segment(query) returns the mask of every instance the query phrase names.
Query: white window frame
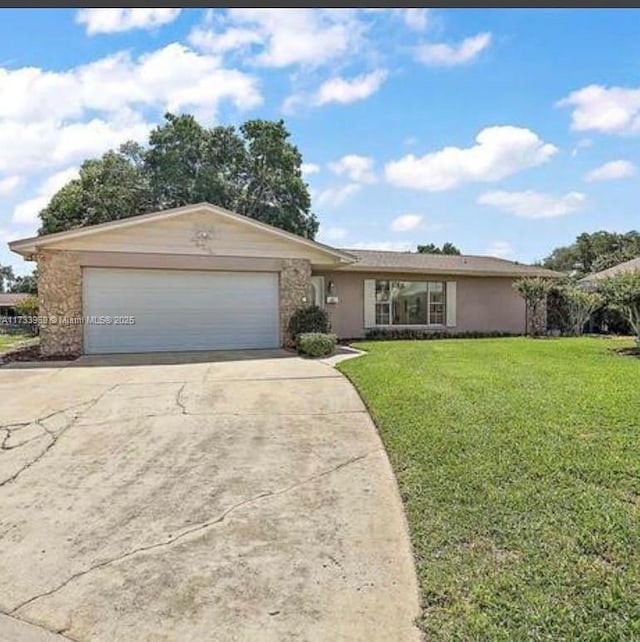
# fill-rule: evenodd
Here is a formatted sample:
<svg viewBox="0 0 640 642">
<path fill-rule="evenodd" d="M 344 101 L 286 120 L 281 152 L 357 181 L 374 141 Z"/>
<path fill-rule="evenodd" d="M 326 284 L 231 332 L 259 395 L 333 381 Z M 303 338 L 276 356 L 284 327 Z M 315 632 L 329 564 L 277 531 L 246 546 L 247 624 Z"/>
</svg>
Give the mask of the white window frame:
<svg viewBox="0 0 640 642">
<path fill-rule="evenodd" d="M 449 293 L 446 281 L 427 281 L 419 279 L 404 279 L 400 280 L 384 279 L 375 279 L 374 299 L 374 315 L 375 327 L 394 328 L 392 327 L 407 328 L 443 328 L 447 326 L 447 314 L 448 306 L 447 302 Z M 398 282 L 424 283 L 427 287 L 427 323 L 423 324 L 395 324 L 392 322 L 393 318 L 393 308 L 392 283 Z M 438 282 L 442 287 L 442 293 L 444 298 L 443 305 L 443 323 L 430 323 L 431 311 L 431 305 L 430 296 L 432 291 L 430 285 Z M 387 282 L 389 285 L 389 301 L 380 303 L 376 300 L 375 295 L 377 291 L 379 282 Z M 378 313 L 377 315 L 378 306 L 386 304 L 389 323 L 383 324 L 377 323 Z"/>
</svg>

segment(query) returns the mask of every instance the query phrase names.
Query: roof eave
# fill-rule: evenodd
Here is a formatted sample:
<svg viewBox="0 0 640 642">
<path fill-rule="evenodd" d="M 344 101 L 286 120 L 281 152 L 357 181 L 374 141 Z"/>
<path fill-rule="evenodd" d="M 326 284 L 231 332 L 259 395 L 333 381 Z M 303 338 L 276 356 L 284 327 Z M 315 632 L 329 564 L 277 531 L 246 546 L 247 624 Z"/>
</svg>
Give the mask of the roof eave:
<svg viewBox="0 0 640 642">
<path fill-rule="evenodd" d="M 513 278 L 538 276 L 552 278 L 562 278 L 565 274 L 550 271 L 541 273 L 540 271 L 534 269 L 530 271 L 525 270 L 521 271 L 477 270 L 454 268 L 435 268 L 408 266 L 369 266 L 362 264 L 351 264 L 342 268 L 343 271 L 354 272 L 387 273 L 442 274 L 442 275 L 475 276 L 484 276 Z"/>
<path fill-rule="evenodd" d="M 39 248 L 82 236 L 87 236 L 110 230 L 142 224 L 149 221 L 165 219 L 187 214 L 203 208 L 225 217 L 234 219 L 314 249 L 326 252 L 339 260 L 340 264 L 349 264 L 356 261 L 357 257 L 349 253 L 318 242 L 300 236 L 211 204 L 204 202 L 176 208 L 140 215 L 96 225 L 76 228 L 68 231 L 16 240 L 9 243 L 9 249 L 29 260 L 33 259 Z"/>
</svg>

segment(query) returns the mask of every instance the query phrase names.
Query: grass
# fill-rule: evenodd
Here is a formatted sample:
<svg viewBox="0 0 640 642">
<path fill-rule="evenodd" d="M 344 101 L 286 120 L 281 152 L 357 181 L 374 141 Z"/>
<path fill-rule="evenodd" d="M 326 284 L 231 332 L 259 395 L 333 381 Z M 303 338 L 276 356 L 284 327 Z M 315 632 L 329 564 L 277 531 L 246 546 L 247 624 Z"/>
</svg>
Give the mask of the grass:
<svg viewBox="0 0 640 642">
<path fill-rule="evenodd" d="M 4 353 L 26 342 L 34 342 L 35 340 L 32 334 L 26 333 L 13 333 L 11 334 L 0 334 L 0 354 Z"/>
<path fill-rule="evenodd" d="M 338 366 L 357 386 L 377 424 L 396 473 L 409 523 L 422 599 L 420 623 L 429 640 L 572 640 L 589 641 L 640 640 L 640 358 L 622 355 L 614 349 L 631 347 L 631 341 L 586 338 L 542 340 L 514 339 L 375 342 L 357 344 L 370 354 Z"/>
</svg>

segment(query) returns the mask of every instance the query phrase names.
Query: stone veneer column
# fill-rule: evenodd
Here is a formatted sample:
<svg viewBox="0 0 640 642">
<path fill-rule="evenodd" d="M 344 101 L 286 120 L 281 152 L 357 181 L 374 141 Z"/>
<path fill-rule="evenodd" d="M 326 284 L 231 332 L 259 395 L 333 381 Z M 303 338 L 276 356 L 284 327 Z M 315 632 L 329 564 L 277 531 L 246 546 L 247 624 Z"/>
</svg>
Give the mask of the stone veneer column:
<svg viewBox="0 0 640 642">
<path fill-rule="evenodd" d="M 287 329 L 290 318 L 295 311 L 311 304 L 308 299 L 309 294 L 311 271 L 311 266 L 309 261 L 305 259 L 285 259 L 280 274 L 279 294 L 280 316 L 281 340 L 284 346 L 292 346 L 292 339 L 288 336 Z"/>
<path fill-rule="evenodd" d="M 64 320 L 79 320 L 82 316 L 82 272 L 77 255 L 71 252 L 57 251 L 42 251 L 37 255 L 38 271 L 39 316 L 53 318 L 55 323 L 48 322 L 40 324 L 40 348 L 43 356 L 76 356 L 81 354 L 83 349 L 83 326 L 79 323 L 64 323 Z"/>
</svg>

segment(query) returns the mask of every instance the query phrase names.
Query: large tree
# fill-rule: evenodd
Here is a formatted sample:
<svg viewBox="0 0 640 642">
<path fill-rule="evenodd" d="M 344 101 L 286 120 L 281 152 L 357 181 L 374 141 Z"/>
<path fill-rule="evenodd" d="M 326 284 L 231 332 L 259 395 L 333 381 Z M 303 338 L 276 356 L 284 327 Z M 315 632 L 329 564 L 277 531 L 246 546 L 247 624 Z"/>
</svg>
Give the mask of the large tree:
<svg viewBox="0 0 640 642">
<path fill-rule="evenodd" d="M 430 254 L 455 255 L 461 255 L 461 251 L 453 244 L 450 242 L 446 242 L 440 247 L 432 243 L 425 245 L 417 245 L 417 253 Z"/>
<path fill-rule="evenodd" d="M 37 268 L 32 274 L 21 276 L 16 276 L 9 290 L 12 293 L 24 293 L 36 295 L 37 293 Z"/>
<path fill-rule="evenodd" d="M 79 177 L 62 188 L 41 213 L 42 226 L 39 233 L 49 233 L 203 201 L 210 202 L 309 238 L 314 238 L 319 224 L 311 209 L 310 195 L 301 173 L 302 156 L 289 139 L 289 134 L 283 121 L 251 120 L 239 128 L 218 126 L 211 128 L 202 127 L 192 116 L 167 114 L 164 123 L 151 132 L 147 147 L 127 142 L 117 151 L 110 151 L 98 159 L 87 160 L 81 167 Z"/>
<path fill-rule="evenodd" d="M 640 233 L 633 230 L 626 233 L 619 233 L 602 231 L 580 234 L 572 245 L 555 248 L 542 262 L 542 266 L 559 271 L 573 273 L 579 276 L 593 272 L 603 270 L 640 255 Z"/>
<path fill-rule="evenodd" d="M 11 286 L 15 280 L 14 272 L 11 266 L 4 266 L 0 265 L 0 294 L 10 290 Z"/>
</svg>

